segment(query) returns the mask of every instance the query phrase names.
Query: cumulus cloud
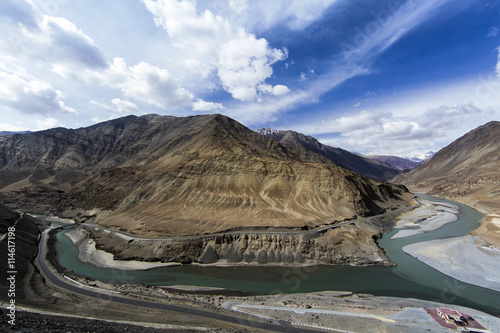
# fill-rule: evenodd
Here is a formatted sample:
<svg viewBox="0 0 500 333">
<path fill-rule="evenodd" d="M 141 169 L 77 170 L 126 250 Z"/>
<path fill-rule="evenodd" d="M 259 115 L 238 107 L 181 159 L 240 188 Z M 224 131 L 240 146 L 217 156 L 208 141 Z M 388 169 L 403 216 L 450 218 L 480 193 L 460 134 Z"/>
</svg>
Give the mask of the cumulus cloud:
<svg viewBox="0 0 500 333">
<path fill-rule="evenodd" d="M 93 73 L 103 84 L 115 88 L 119 88 L 124 95 L 134 100 L 165 109 L 170 109 L 189 105 L 194 97 L 190 92 L 179 86 L 176 80 L 169 73 L 166 69 L 162 69 L 146 62 L 140 62 L 139 64 L 129 67 L 122 58 L 115 58 L 110 66 L 105 71 Z"/>
<path fill-rule="evenodd" d="M 82 65 L 91 69 L 101 69 L 107 66 L 105 58 L 103 54 L 93 40 L 79 29 L 72 23 L 66 19 L 59 17 L 55 17 L 44 15 L 40 25 L 42 38 L 45 44 L 46 60 L 57 63 L 62 62 Z"/>
<path fill-rule="evenodd" d="M 36 121 L 37 125 L 37 130 L 43 130 L 58 127 L 62 127 L 62 125 L 57 119 L 50 117 L 48 118 L 47 118 L 39 120 Z"/>
<path fill-rule="evenodd" d="M 192 107 L 193 111 L 198 111 L 202 112 L 211 111 L 221 111 L 225 109 L 225 107 L 220 103 L 216 103 L 204 101 L 200 99 L 194 102 L 193 101 Z"/>
<path fill-rule="evenodd" d="M 109 114 L 108 120 L 140 112 L 140 108 L 132 102 L 128 100 L 123 100 L 119 98 L 113 98 L 111 101 L 111 105 L 95 101 L 93 100 L 89 103 L 96 106 L 112 113 Z M 96 122 L 104 121 L 97 117 L 92 117 L 92 121 Z"/>
<path fill-rule="evenodd" d="M 472 105 L 460 105 L 450 106 L 444 105 L 439 107 L 427 109 L 423 114 L 412 116 L 398 117 L 389 112 L 362 111 L 356 114 L 341 117 L 323 122 L 318 126 L 303 130 L 309 134 L 316 135 L 321 134 L 325 137 L 322 142 L 349 150 L 370 154 L 390 153 L 396 155 L 406 155 L 419 149 L 428 150 L 435 148 L 436 141 L 450 137 L 456 139 L 456 129 L 468 130 L 469 120 L 485 112 Z"/>
<path fill-rule="evenodd" d="M 381 114 L 364 110 L 357 114 L 348 116 L 340 117 L 340 118 L 324 122 L 320 125 L 319 130 L 322 132 L 334 132 L 349 133 L 367 129 L 368 128 L 379 130 L 382 128 L 383 118 L 387 118 L 390 114 Z"/>
<path fill-rule="evenodd" d="M 5 54 L 17 54 L 16 61 L 25 63 L 38 62 L 39 66 L 44 66 L 64 77 L 71 73 L 76 74 L 85 69 L 104 69 L 107 65 L 105 57 L 93 40 L 75 25 L 65 18 L 39 14 L 30 2 L 19 1 L 15 3 L 8 1 L 0 6 L 7 6 L 6 11 L 2 14 L 10 19 L 2 23 L 2 29 L 4 33 L 0 40 L 1 47 Z"/>
<path fill-rule="evenodd" d="M 166 31 L 174 46 L 182 50 L 184 57 L 183 61 L 186 68 L 207 79 L 211 74 L 216 73 L 223 88 L 231 94 L 233 98 L 243 101 L 255 101 L 263 94 L 283 94 L 285 90 L 283 85 L 274 89 L 264 86 L 266 80 L 273 74 L 272 65 L 286 58 L 288 52 L 270 47 L 265 39 L 257 37 L 243 28 L 231 22 L 230 17 L 223 17 L 208 9 L 202 10 L 198 14 L 197 1 L 162 0 L 158 1 L 142 0 L 146 7 L 154 16 L 155 23 Z M 240 11 L 248 4 L 244 1 L 231 1 L 230 6 L 235 10 Z"/>
<path fill-rule="evenodd" d="M 287 94 L 291 91 L 290 90 L 287 86 L 283 85 L 275 85 L 275 86 L 264 84 L 262 84 L 258 86 L 258 90 L 264 92 L 268 93 L 274 96 L 282 96 Z"/>
<path fill-rule="evenodd" d="M 76 110 L 64 104 L 62 92 L 53 88 L 48 82 L 31 77 L 22 77 L 12 73 L 0 72 L 0 103 L 9 109 L 27 114 L 40 114 L 44 115 L 69 113 L 76 114 Z"/>
<path fill-rule="evenodd" d="M 257 99 L 259 91 L 274 94 L 283 94 L 285 86 L 274 87 L 264 84 L 265 80 L 273 74 L 272 65 L 278 61 L 286 58 L 285 53 L 280 50 L 270 48 L 265 39 L 257 39 L 255 36 L 240 30 L 238 38 L 233 39 L 221 47 L 218 74 L 225 89 L 232 94 L 233 98 L 245 101 L 253 101 Z"/>
</svg>

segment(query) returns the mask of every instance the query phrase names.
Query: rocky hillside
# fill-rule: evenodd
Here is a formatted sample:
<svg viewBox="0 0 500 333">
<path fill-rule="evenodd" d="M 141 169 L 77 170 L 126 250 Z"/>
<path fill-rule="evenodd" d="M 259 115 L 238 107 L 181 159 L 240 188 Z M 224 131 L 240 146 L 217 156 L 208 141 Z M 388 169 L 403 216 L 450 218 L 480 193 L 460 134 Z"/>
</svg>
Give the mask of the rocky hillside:
<svg viewBox="0 0 500 333">
<path fill-rule="evenodd" d="M 478 204 L 500 209 L 500 122 L 492 121 L 471 131 L 438 152 L 430 159 L 424 162 L 414 169 L 406 173 L 399 175 L 392 180 L 395 182 L 407 185 L 413 188 L 428 191 L 432 194 L 450 197 L 468 197 L 475 198 Z"/>
<path fill-rule="evenodd" d="M 10 302 L 9 291 L 11 289 L 10 284 L 7 279 L 13 275 L 9 271 L 15 271 L 16 288 L 15 288 L 15 297 L 11 297 L 17 301 L 29 298 L 30 294 L 28 282 L 35 270 L 33 263 L 38 251 L 38 240 L 41 234 L 41 230 L 48 224 L 35 219 L 27 215 L 22 215 L 7 208 L 0 204 L 0 278 L 2 282 L 0 285 L 0 299 Z M 9 262 L 15 266 L 10 267 L 8 259 L 12 249 L 15 249 L 14 254 L 14 261 Z"/>
<path fill-rule="evenodd" d="M 292 149 L 296 146 L 309 150 L 326 158 L 330 161 L 339 166 L 355 172 L 368 178 L 377 181 L 386 181 L 401 172 L 400 168 L 394 167 L 384 161 L 369 158 L 354 154 L 340 148 L 336 148 L 326 145 L 321 144 L 317 139 L 294 131 L 281 131 L 265 128 L 260 130 L 256 130 L 256 132 L 269 138 L 271 138 Z"/>
<path fill-rule="evenodd" d="M 392 264 L 374 241 L 393 228 L 400 211 L 395 210 L 383 216 L 349 220 L 341 224 L 335 223 L 328 228 L 315 229 L 299 228 L 282 228 L 278 230 L 264 229 L 251 231 L 237 230 L 199 237 L 192 236 L 175 238 L 160 242 L 156 240 L 140 238 L 135 239 L 87 225 L 80 225 L 77 230 L 73 231 L 76 245 L 85 247 L 88 241 L 95 242 L 95 247 L 113 254 L 115 260 L 130 260 L 171 262 L 184 264 L 191 263 L 222 265 L 239 265 L 243 264 L 264 265 L 313 265 L 322 264 L 335 265 L 344 264 L 355 265 Z M 89 250 L 83 249 L 84 254 Z"/>
<path fill-rule="evenodd" d="M 297 146 L 291 148 L 251 131 L 232 119 L 219 115 L 180 118 L 154 115 L 140 117 L 130 116 L 75 130 L 60 128 L 20 135 L 0 137 L 0 192 L 2 199 L 10 205 L 32 212 L 54 213 L 61 216 L 81 218 L 95 217 L 95 222 L 141 234 L 158 235 L 194 234 L 244 226 L 294 226 L 315 225 L 356 215 L 363 216 L 381 213 L 387 209 L 407 204 L 401 198 L 406 193 L 404 188 L 383 184 L 377 184 L 353 172 L 334 165 L 325 157 Z"/>
</svg>

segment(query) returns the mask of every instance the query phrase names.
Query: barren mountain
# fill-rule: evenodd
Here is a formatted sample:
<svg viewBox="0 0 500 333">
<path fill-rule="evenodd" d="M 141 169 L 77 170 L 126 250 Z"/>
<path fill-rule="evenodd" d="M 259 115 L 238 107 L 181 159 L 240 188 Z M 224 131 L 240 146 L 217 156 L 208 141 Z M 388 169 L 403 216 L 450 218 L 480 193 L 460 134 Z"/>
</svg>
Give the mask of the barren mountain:
<svg viewBox="0 0 500 333">
<path fill-rule="evenodd" d="M 471 131 L 438 152 L 430 159 L 424 162 L 414 169 L 406 173 L 397 176 L 392 180 L 397 183 L 405 184 L 415 189 L 430 191 L 431 194 L 450 197 L 464 197 L 473 198 L 480 205 L 500 209 L 500 122 L 493 121 Z"/>
<path fill-rule="evenodd" d="M 281 131 L 264 128 L 255 132 L 270 138 L 271 138 L 292 149 L 295 146 L 301 147 L 325 157 L 330 161 L 339 166 L 357 173 L 365 177 L 378 181 L 386 181 L 391 178 L 400 173 L 400 169 L 392 166 L 386 162 L 361 156 L 347 151 L 340 148 L 336 148 L 326 145 L 321 144 L 317 139 L 294 131 Z"/>
<path fill-rule="evenodd" d="M 416 162 L 409 159 L 396 156 L 373 155 L 372 155 L 370 156 L 365 156 L 365 157 L 383 162 L 384 162 L 399 170 L 410 170 L 414 168 L 420 164 L 419 162 Z"/>
<path fill-rule="evenodd" d="M 253 132 L 230 118 L 216 115 L 181 118 L 153 115 L 138 117 L 130 116 L 75 130 L 59 128 L 29 134 L 0 137 L 0 191 L 6 203 L 32 212 L 53 213 L 64 216 L 95 216 L 96 222 L 142 234 L 195 234 L 245 226 L 310 226 L 357 215 L 362 216 L 377 214 L 388 208 L 407 204 L 399 197 L 407 190 L 387 184 L 377 184 L 355 173 L 332 164 L 322 156 L 298 147 L 293 149 Z"/>
</svg>

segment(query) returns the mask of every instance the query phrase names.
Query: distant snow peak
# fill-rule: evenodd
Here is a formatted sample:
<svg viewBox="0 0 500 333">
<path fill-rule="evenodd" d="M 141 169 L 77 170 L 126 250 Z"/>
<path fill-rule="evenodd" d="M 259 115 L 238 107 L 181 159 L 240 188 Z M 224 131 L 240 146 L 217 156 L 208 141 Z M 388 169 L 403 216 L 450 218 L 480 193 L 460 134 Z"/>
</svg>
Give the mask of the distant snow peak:
<svg viewBox="0 0 500 333">
<path fill-rule="evenodd" d="M 435 153 L 435 152 L 430 151 L 425 153 L 413 155 L 406 158 L 414 162 L 421 163 L 431 158 Z"/>
<path fill-rule="evenodd" d="M 269 128 L 264 128 L 260 129 L 257 129 L 253 131 L 255 132 L 262 135 L 266 135 L 279 134 L 283 132 L 282 130 L 278 130 Z"/>
</svg>

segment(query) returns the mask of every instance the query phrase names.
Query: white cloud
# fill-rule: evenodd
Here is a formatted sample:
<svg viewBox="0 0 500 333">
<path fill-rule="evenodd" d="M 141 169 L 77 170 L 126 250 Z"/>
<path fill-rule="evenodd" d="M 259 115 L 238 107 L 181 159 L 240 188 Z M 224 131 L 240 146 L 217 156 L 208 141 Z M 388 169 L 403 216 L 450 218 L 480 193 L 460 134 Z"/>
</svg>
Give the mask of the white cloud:
<svg viewBox="0 0 500 333">
<path fill-rule="evenodd" d="M 154 16 L 155 23 L 166 31 L 175 47 L 181 50 L 182 61 L 186 69 L 203 78 L 209 79 L 213 74 L 217 74 L 223 88 L 231 94 L 235 99 L 243 101 L 256 101 L 262 93 L 284 93 L 283 87 L 279 87 L 275 90 L 259 89 L 273 73 L 272 65 L 277 62 L 287 57 L 287 52 L 270 47 L 266 40 L 246 31 L 243 27 L 231 21 L 231 17 L 223 17 L 207 9 L 198 11 L 198 3 L 194 1 L 160 0 L 158 1 L 142 0 L 146 7 Z M 248 4 L 243 1 L 233 1 L 228 4 L 236 11 L 242 10 Z"/>
<path fill-rule="evenodd" d="M 451 0 L 441 0 L 435 1 L 423 0 L 418 2 L 412 1 L 405 2 L 387 12 L 384 20 L 374 19 L 371 25 L 376 25 L 376 29 L 372 29 L 367 32 L 362 32 L 362 38 L 353 37 L 353 42 L 340 44 L 344 51 L 342 57 L 334 57 L 331 62 L 326 64 L 323 74 L 319 74 L 312 79 L 308 78 L 306 74 L 302 72 L 299 80 L 303 85 L 303 90 L 294 89 L 284 96 L 273 98 L 262 98 L 262 103 L 248 103 L 236 106 L 231 112 L 243 121 L 247 121 L 252 125 L 275 119 L 276 115 L 298 107 L 305 104 L 316 103 L 322 95 L 343 83 L 347 80 L 357 76 L 369 74 L 372 61 L 407 33 L 436 14 L 438 9 Z M 369 92 L 370 97 L 376 97 L 376 92 Z M 259 114 L 259 117 L 250 117 L 255 113 Z M 396 2 L 392 2 L 393 7 Z"/>
<path fill-rule="evenodd" d="M 276 49 L 271 49 L 265 39 L 257 39 L 255 36 L 240 30 L 238 38 L 233 39 L 221 47 L 218 69 L 218 74 L 222 82 L 224 88 L 231 93 L 234 98 L 244 101 L 255 101 L 259 96 L 258 91 L 274 94 L 283 94 L 285 86 L 281 86 L 276 88 L 264 84 L 265 80 L 271 76 L 273 71 L 271 66 L 278 61 L 285 59 L 285 53 Z"/>
<path fill-rule="evenodd" d="M 0 2 L 0 17 L 6 20 L 10 21 L 10 23 L 19 24 L 25 27 L 32 28 L 37 26 L 36 20 L 33 18 L 35 17 L 33 4 L 29 1 L 22 1 L 4 0 Z"/>
<path fill-rule="evenodd" d="M 44 118 L 46 119 L 38 120 L 36 121 L 37 125 L 37 130 L 43 130 L 58 127 L 62 127 L 62 125 L 57 119 L 53 118 Z"/>
<path fill-rule="evenodd" d="M 139 107 L 135 104 L 128 100 L 123 100 L 119 98 L 115 98 L 110 101 L 116 106 L 118 112 L 124 114 L 131 114 L 140 111 Z"/>
<path fill-rule="evenodd" d="M 229 0 L 230 7 L 238 14 L 242 14 L 249 10 L 248 1 L 249 0 Z"/>
<path fill-rule="evenodd" d="M 268 93 L 274 96 L 282 96 L 287 94 L 291 91 L 290 90 L 287 86 L 283 85 L 278 85 L 274 86 L 263 84 L 262 84 L 258 86 L 258 90 L 264 92 Z"/>
<path fill-rule="evenodd" d="M 208 111 L 221 111 L 225 109 L 225 107 L 220 103 L 216 103 L 204 101 L 200 99 L 194 102 L 193 101 L 192 107 L 193 111 L 205 112 Z"/>
<path fill-rule="evenodd" d="M 500 34 L 500 29 L 496 27 L 490 27 L 488 32 L 487 37 L 494 37 L 498 36 L 499 32 Z"/>
<path fill-rule="evenodd" d="M 25 131 L 29 130 L 28 127 L 13 124 L 1 123 L 0 124 L 0 131 L 18 132 Z"/>
<path fill-rule="evenodd" d="M 41 33 L 33 37 L 44 43 L 37 50 L 43 50 L 45 54 L 45 60 L 61 66 L 61 62 L 72 64 L 84 65 L 86 68 L 95 69 L 102 69 L 108 66 L 104 56 L 92 39 L 84 33 L 68 20 L 64 18 L 44 15 L 40 24 Z"/>
<path fill-rule="evenodd" d="M 496 72 L 499 77 L 500 77 L 500 46 L 498 49 L 498 55 L 496 68 Z"/>
<path fill-rule="evenodd" d="M 346 133 L 366 130 L 367 128 L 380 130 L 382 127 L 382 118 L 388 116 L 388 114 L 380 114 L 364 110 L 359 113 L 355 115 L 341 117 L 339 118 L 324 122 L 318 127 L 318 130 L 323 133 L 336 132 Z"/>
<path fill-rule="evenodd" d="M 0 72 L 0 104 L 9 109 L 27 114 L 40 114 L 44 115 L 53 114 L 63 114 L 67 113 L 76 114 L 76 110 L 64 104 L 62 92 L 55 89 L 47 82 L 31 77 L 22 77 L 12 73 Z"/>
<path fill-rule="evenodd" d="M 140 108 L 132 102 L 128 100 L 123 100 L 119 98 L 115 98 L 111 100 L 111 105 L 110 105 L 92 100 L 89 103 L 112 113 L 109 114 L 108 120 L 123 116 L 140 112 Z M 90 119 L 96 123 L 104 120 L 100 120 L 97 116 Z"/>
<path fill-rule="evenodd" d="M 71 75 L 76 75 L 86 69 L 104 69 L 107 65 L 105 57 L 93 40 L 75 25 L 65 18 L 39 14 L 30 2 L 19 1 L 15 4 L 10 3 L 9 10 L 4 15 L 10 18 L 0 24 L 4 34 L 0 37 L 0 47 L 3 52 L 2 57 L 15 54 L 15 59 L 10 59 L 10 63 L 21 64 L 28 64 L 33 63 L 40 67 L 46 68 L 64 77 Z"/>
<path fill-rule="evenodd" d="M 96 76 L 103 85 L 107 85 L 113 88 L 118 88 L 126 96 L 134 100 L 165 109 L 172 109 L 189 105 L 194 97 L 190 92 L 179 86 L 176 80 L 169 73 L 166 69 L 162 69 L 151 64 L 142 62 L 130 68 L 122 58 L 115 58 L 109 68 L 102 72 L 95 72 L 91 74 Z"/>
<path fill-rule="evenodd" d="M 272 28 L 278 25 L 284 25 L 293 30 L 301 30 L 318 20 L 324 15 L 326 9 L 327 9 L 338 0 L 321 0 L 309 1 L 297 0 L 279 1 L 251 0 L 251 7 L 245 7 L 247 1 L 242 1 L 230 0 L 231 6 L 239 15 L 238 20 L 245 23 L 243 24 L 249 27 L 254 31 L 261 32 Z"/>
<path fill-rule="evenodd" d="M 403 156 L 410 155 L 418 151 L 439 150 L 443 144 L 448 144 L 462 134 L 480 125 L 470 121 L 488 113 L 472 105 L 458 105 L 450 106 L 444 105 L 436 108 L 428 108 L 423 114 L 403 117 L 397 116 L 390 112 L 362 111 L 356 114 L 341 117 L 322 122 L 320 125 L 308 124 L 303 125 L 301 131 L 311 135 L 323 134 L 323 143 L 349 150 L 369 154 L 387 154 Z M 330 138 L 324 136 L 330 134 Z"/>
<path fill-rule="evenodd" d="M 373 20 L 367 23 L 361 28 L 358 27 L 353 31 L 356 32 L 351 41 L 343 42 L 339 45 L 343 51 L 344 57 L 349 62 L 362 64 L 370 61 L 374 57 L 386 50 L 407 33 L 436 13 L 438 9 L 451 0 L 422 0 L 424 1 L 389 2 L 387 9 L 375 14 Z"/>
</svg>

